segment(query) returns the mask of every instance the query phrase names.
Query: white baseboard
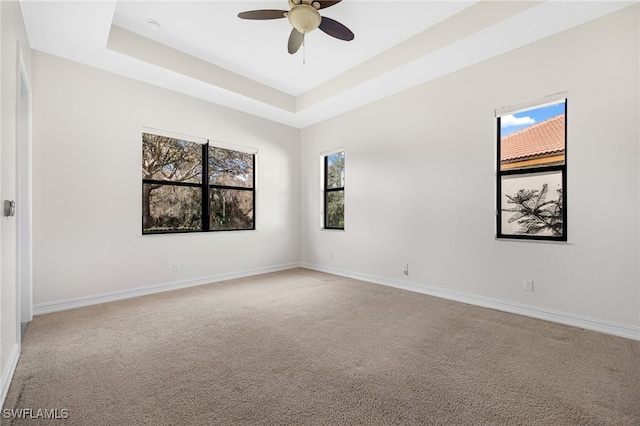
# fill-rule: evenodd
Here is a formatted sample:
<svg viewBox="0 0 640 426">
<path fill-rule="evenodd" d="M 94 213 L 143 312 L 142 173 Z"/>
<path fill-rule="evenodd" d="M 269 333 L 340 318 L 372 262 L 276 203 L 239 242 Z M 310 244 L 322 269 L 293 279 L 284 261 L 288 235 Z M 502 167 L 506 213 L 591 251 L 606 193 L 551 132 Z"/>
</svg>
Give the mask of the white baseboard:
<svg viewBox="0 0 640 426">
<path fill-rule="evenodd" d="M 591 330 L 640 341 L 640 327 L 623 324 L 536 307 L 466 293 L 447 290 L 420 284 L 395 281 L 365 274 L 303 262 L 286 264 L 177 282 L 123 291 L 38 304 L 33 306 L 33 314 L 37 315 L 87 306 L 190 287 L 211 283 L 301 267 L 309 269 L 401 289 L 484 307 Z M 7 393 L 3 386 L 2 391 Z"/>
<path fill-rule="evenodd" d="M 163 284 L 140 288 L 96 295 L 38 304 L 33 306 L 33 314 L 37 315 L 105 303 L 120 300 L 153 294 L 228 280 L 252 276 L 272 272 L 280 271 L 300 267 L 299 263 L 291 263 L 249 270 L 195 279 Z"/>
<path fill-rule="evenodd" d="M 0 407 L 3 407 L 9 388 L 17 366 L 20 354 L 21 346 L 17 343 L 13 345 L 13 346 L 7 368 L 2 374 L 1 378 L 0 387 Z"/>
<path fill-rule="evenodd" d="M 591 330 L 640 341 L 640 327 L 617 323 L 536 307 L 465 293 L 441 289 L 420 284 L 395 281 L 359 273 L 318 265 L 302 262 L 300 267 L 382 285 L 388 286 L 456 301 L 507 312 Z"/>
</svg>

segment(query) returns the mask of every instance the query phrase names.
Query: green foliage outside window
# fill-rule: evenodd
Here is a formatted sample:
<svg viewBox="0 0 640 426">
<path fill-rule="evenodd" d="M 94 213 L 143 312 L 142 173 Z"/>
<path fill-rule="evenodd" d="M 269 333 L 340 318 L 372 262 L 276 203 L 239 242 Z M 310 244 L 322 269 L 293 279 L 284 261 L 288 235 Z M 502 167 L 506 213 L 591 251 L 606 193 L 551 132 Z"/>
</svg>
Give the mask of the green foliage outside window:
<svg viewBox="0 0 640 426">
<path fill-rule="evenodd" d="M 332 229 L 344 229 L 345 224 L 344 211 L 345 164 L 345 153 L 343 151 L 325 157 L 325 228 Z"/>
<path fill-rule="evenodd" d="M 143 208 L 143 233 L 150 233 L 254 229 L 254 154 L 221 148 L 147 133 L 143 133 L 142 142 Z M 204 173 L 206 163 L 209 173 Z"/>
</svg>

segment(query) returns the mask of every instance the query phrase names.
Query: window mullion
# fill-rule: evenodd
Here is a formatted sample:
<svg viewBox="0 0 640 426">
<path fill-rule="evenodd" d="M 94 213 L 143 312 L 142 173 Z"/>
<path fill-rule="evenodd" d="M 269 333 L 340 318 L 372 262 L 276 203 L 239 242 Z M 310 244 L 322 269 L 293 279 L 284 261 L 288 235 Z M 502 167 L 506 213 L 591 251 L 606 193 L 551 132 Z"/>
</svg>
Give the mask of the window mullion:
<svg viewBox="0 0 640 426">
<path fill-rule="evenodd" d="M 210 221 L 209 217 L 210 215 L 209 210 L 210 206 L 209 193 L 210 195 L 209 184 L 209 144 L 208 142 L 202 146 L 202 231 L 210 231 Z"/>
<path fill-rule="evenodd" d="M 255 154 L 253 154 L 251 158 L 252 158 L 252 171 L 253 169 L 252 178 L 252 206 L 253 218 L 252 229 L 256 230 L 256 202 L 255 189 L 256 175 Z"/>
<path fill-rule="evenodd" d="M 328 210 L 328 189 L 329 185 L 328 172 L 328 156 L 325 156 L 324 159 L 324 199 L 323 203 L 324 205 L 323 209 L 324 211 L 324 227 L 327 228 L 329 227 Z"/>
</svg>

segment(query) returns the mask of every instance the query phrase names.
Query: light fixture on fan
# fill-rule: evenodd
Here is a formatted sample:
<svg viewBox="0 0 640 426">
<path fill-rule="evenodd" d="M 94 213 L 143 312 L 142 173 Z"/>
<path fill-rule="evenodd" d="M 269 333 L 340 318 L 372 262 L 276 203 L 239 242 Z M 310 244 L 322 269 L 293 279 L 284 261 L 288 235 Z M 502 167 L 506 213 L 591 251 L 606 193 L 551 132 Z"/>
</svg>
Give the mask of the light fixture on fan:
<svg viewBox="0 0 640 426">
<path fill-rule="evenodd" d="M 322 19 L 318 11 L 314 6 L 302 3 L 298 5 L 294 5 L 289 12 L 287 16 L 292 26 L 299 32 L 305 34 L 314 30 L 320 26 Z"/>
<path fill-rule="evenodd" d="M 262 20 L 277 19 L 287 17 L 293 27 L 289 39 L 288 46 L 288 50 L 290 54 L 296 53 L 303 43 L 305 34 L 310 32 L 318 28 L 327 34 L 335 38 L 346 41 L 350 41 L 354 39 L 354 34 L 344 25 L 330 18 L 321 16 L 318 10 L 333 6 L 342 0 L 333 1 L 311 0 L 289 0 L 290 10 L 257 10 L 242 12 L 238 14 L 238 18 L 254 20 Z"/>
</svg>

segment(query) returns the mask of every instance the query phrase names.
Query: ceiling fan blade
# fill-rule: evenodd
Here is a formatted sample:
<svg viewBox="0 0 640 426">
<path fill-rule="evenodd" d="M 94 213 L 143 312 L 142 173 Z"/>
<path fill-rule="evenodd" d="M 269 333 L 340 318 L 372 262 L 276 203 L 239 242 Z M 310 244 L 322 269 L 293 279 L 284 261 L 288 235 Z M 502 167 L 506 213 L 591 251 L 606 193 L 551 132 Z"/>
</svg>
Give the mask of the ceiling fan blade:
<svg viewBox="0 0 640 426">
<path fill-rule="evenodd" d="M 319 3 L 320 7 L 319 9 L 327 8 L 341 2 L 343 0 L 331 1 L 321 1 L 317 0 L 313 2 L 315 3 L 315 2 Z"/>
<path fill-rule="evenodd" d="M 304 40 L 304 33 L 300 33 L 297 29 L 293 28 L 290 35 L 288 43 L 288 53 L 293 54 L 298 51 Z"/>
<path fill-rule="evenodd" d="M 238 14 L 238 17 L 242 19 L 261 20 L 275 19 L 284 18 L 289 11 L 279 10 L 266 9 L 264 10 L 257 10 L 242 12 Z"/>
<path fill-rule="evenodd" d="M 354 39 L 354 34 L 345 26 L 337 21 L 327 17 L 323 17 L 319 26 L 320 29 L 327 34 L 341 40 L 350 41 Z"/>
</svg>

